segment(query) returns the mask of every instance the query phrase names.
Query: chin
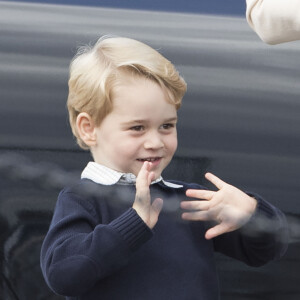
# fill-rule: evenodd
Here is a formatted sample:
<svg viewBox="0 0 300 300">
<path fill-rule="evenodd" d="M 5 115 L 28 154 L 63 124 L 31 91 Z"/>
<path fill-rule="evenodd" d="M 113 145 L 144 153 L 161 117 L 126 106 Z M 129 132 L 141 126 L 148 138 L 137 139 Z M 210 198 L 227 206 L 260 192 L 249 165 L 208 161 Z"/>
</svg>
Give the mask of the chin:
<svg viewBox="0 0 300 300">
<path fill-rule="evenodd" d="M 154 180 L 158 179 L 161 175 L 162 172 L 161 171 L 157 172 L 159 171 L 154 171 L 155 176 L 154 179 Z"/>
</svg>

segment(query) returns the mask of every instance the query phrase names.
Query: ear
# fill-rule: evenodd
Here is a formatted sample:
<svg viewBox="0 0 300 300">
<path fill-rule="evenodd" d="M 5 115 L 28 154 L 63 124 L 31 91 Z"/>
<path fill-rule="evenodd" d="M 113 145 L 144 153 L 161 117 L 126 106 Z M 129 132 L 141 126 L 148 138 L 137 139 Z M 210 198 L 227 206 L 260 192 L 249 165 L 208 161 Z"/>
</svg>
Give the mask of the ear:
<svg viewBox="0 0 300 300">
<path fill-rule="evenodd" d="M 95 130 L 96 128 L 94 123 L 90 115 L 84 112 L 78 115 L 76 121 L 76 125 L 77 131 L 80 137 L 86 145 L 90 147 L 96 145 L 96 134 Z"/>
</svg>

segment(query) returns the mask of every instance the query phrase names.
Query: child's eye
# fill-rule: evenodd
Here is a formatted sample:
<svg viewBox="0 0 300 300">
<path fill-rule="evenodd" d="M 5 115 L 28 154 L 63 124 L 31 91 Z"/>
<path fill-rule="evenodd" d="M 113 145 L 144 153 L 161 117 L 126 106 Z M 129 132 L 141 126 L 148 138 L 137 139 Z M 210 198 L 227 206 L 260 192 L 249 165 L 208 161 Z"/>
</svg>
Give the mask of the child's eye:
<svg viewBox="0 0 300 300">
<path fill-rule="evenodd" d="M 135 131 L 141 131 L 145 128 L 143 126 L 139 125 L 135 126 L 134 126 L 130 128 L 130 130 Z"/>
<path fill-rule="evenodd" d="M 162 128 L 166 130 L 169 129 L 176 127 L 175 126 L 175 124 L 171 123 L 166 123 L 168 124 L 164 124 L 163 123 Z"/>
</svg>

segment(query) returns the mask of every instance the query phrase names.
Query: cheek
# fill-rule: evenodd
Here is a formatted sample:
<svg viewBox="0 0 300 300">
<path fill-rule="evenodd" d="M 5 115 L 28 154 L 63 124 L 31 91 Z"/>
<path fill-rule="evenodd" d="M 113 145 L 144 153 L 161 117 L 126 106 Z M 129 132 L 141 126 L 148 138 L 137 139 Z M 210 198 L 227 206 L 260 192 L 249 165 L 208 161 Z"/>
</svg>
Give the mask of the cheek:
<svg viewBox="0 0 300 300">
<path fill-rule="evenodd" d="M 118 142 L 118 148 L 120 152 L 121 150 L 123 154 L 127 156 L 133 155 L 137 152 L 140 147 L 140 143 L 141 144 L 138 139 L 133 139 L 130 137 L 126 136 L 125 138 L 120 138 Z"/>
<path fill-rule="evenodd" d="M 170 153 L 172 152 L 173 153 L 176 151 L 178 143 L 177 140 L 177 135 L 171 135 L 173 136 L 169 136 L 166 141 L 165 144 L 167 148 Z"/>
</svg>

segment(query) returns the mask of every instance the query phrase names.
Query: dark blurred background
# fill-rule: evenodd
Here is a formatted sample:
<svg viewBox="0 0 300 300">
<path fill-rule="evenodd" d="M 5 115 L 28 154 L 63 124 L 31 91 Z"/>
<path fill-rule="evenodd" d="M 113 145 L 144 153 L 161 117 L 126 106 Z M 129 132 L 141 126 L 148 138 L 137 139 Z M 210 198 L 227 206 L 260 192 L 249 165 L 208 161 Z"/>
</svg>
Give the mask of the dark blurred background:
<svg viewBox="0 0 300 300">
<path fill-rule="evenodd" d="M 65 185 L 79 178 L 81 170 L 90 159 L 89 153 L 80 150 L 73 139 L 68 123 L 66 108 L 68 71 L 69 62 L 80 45 L 93 43 L 102 35 L 109 34 L 130 37 L 143 41 L 157 49 L 175 64 L 188 84 L 188 90 L 179 113 L 178 135 L 179 147 L 176 156 L 163 177 L 207 184 L 202 175 L 208 170 L 230 183 L 242 189 L 259 193 L 286 213 L 291 227 L 291 241 L 289 249 L 284 258 L 258 269 L 248 267 L 241 263 L 220 255 L 216 255 L 222 295 L 221 299 L 231 300 L 256 299 L 267 300 L 300 299 L 300 246 L 300 187 L 299 183 L 300 173 L 300 102 L 299 97 L 300 41 L 271 47 L 263 44 L 248 26 L 244 17 L 245 1 L 215 1 L 208 1 L 162 1 L 34 1 L 38 4 L 10 1 L 0 1 L 0 212 L 0 269 L 0 299 L 60 299 L 45 286 L 39 267 L 39 256 L 40 246 L 48 227 L 59 190 Z"/>
</svg>

